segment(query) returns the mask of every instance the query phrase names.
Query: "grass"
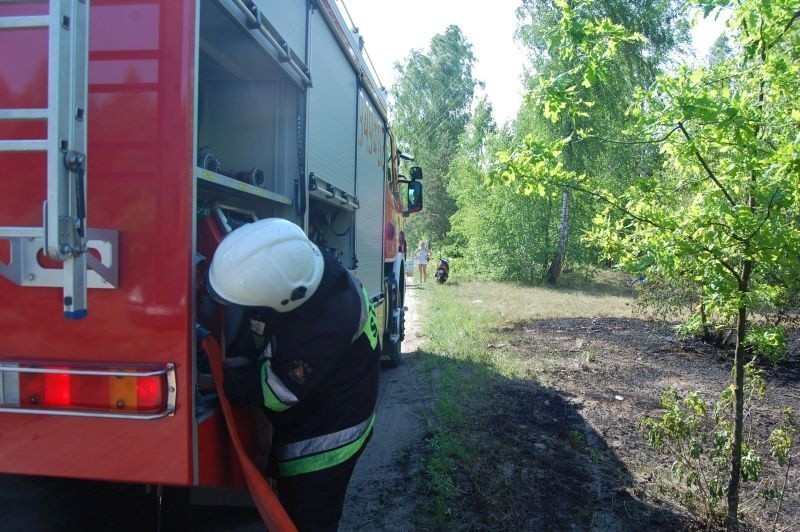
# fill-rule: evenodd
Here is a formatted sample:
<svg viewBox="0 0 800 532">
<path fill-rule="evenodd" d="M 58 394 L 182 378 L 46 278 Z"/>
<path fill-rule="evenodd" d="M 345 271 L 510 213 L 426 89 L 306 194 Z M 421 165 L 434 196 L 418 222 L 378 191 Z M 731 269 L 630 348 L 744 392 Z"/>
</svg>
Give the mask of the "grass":
<svg viewBox="0 0 800 532">
<path fill-rule="evenodd" d="M 499 419 L 509 419 L 507 395 L 517 388 L 537 383 L 538 370 L 533 370 L 514 354 L 512 331 L 515 326 L 532 320 L 577 317 L 630 316 L 632 299 L 626 295 L 625 284 L 612 281 L 608 283 L 568 283 L 566 289 L 521 286 L 498 283 L 450 283 L 443 285 L 428 284 L 419 293 L 425 341 L 420 351 L 426 374 L 432 381 L 437 398 L 428 417 L 428 434 L 425 463 L 417 478 L 417 488 L 425 494 L 424 501 L 416 513 L 416 527 L 427 530 L 496 529 L 524 529 L 531 525 L 526 516 L 524 494 L 517 493 L 509 479 L 515 475 L 514 464 L 519 464 L 518 449 L 493 430 Z M 569 435 L 567 444 L 586 459 L 586 443 L 581 433 Z M 590 367 L 595 358 L 592 353 L 583 350 L 581 363 Z"/>
<path fill-rule="evenodd" d="M 570 288 L 528 287 L 498 283 L 461 283 L 456 291 L 451 290 L 450 296 L 454 296 L 463 306 L 482 307 L 481 314 L 487 314 L 487 318 L 495 323 L 528 321 L 535 319 L 544 319 L 582 317 L 628 316 L 632 314 L 631 298 L 621 289 L 617 292 L 607 291 L 604 286 L 590 285 Z M 445 285 L 437 288 L 444 289 L 450 288 Z"/>
<path fill-rule="evenodd" d="M 664 528 L 679 529 L 693 518 L 676 507 L 658 472 L 673 461 L 668 457 L 648 457 L 645 441 L 621 421 L 656 404 L 648 394 L 636 394 L 630 386 L 624 394 L 626 408 L 605 407 L 603 400 L 616 401 L 617 366 L 636 374 L 638 361 L 626 364 L 633 357 L 647 368 L 647 347 L 662 355 L 671 353 L 673 343 L 658 333 L 647 333 L 644 325 L 623 326 L 620 336 L 602 332 L 617 320 L 600 320 L 597 331 L 594 318 L 633 318 L 635 303 L 624 282 L 612 275 L 598 283 L 569 279 L 564 288 L 530 287 L 498 283 L 428 283 L 419 292 L 424 341 L 418 359 L 433 387 L 435 401 L 427 415 L 427 436 L 421 450 L 421 467 L 416 467 L 416 490 L 422 501 L 414 513 L 417 530 L 520 530 L 619 529 L 620 523 L 633 529 Z M 670 358 L 664 374 L 669 382 L 677 378 L 669 372 L 682 364 L 684 352 Z M 624 377 L 619 383 L 636 386 L 646 382 Z M 604 395 L 597 391 L 603 389 L 603 378 L 613 383 Z M 711 361 L 724 381 L 726 369 Z M 705 371 L 697 365 L 687 381 Z M 541 324 L 530 324 L 536 320 L 550 320 Z M 756 509 L 747 508 L 748 514 L 755 515 Z"/>
<path fill-rule="evenodd" d="M 504 376 L 519 376 L 519 372 L 527 370 L 504 348 L 514 342 L 507 332 L 516 325 L 534 320 L 582 317 L 630 317 L 633 312 L 633 300 L 627 294 L 623 281 L 607 281 L 597 284 L 568 278 L 565 283 L 566 288 L 532 287 L 500 283 L 468 283 L 437 285 L 431 284 L 423 292 L 428 342 L 424 348 L 440 355 L 486 365 Z M 587 353 L 586 362 L 591 362 L 592 356 Z"/>
</svg>

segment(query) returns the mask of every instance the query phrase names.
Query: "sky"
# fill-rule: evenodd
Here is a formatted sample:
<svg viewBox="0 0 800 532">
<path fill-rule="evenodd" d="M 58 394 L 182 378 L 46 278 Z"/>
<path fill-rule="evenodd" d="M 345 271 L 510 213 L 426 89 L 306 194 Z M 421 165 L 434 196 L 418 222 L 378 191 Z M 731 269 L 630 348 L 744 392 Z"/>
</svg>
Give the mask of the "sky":
<svg viewBox="0 0 800 532">
<path fill-rule="evenodd" d="M 381 81 L 388 90 L 395 78 L 394 63 L 405 61 L 412 49 L 428 51 L 431 38 L 453 24 L 459 26 L 467 39 L 473 46 L 473 54 L 476 59 L 472 75 L 485 83 L 484 91 L 493 107 L 496 122 L 500 125 L 514 118 L 523 98 L 522 74 L 527 61 L 525 51 L 514 40 L 513 36 L 517 23 L 515 12 L 521 0 L 404 0 L 400 2 L 390 2 L 383 0 L 343 0 L 344 6 L 364 39 L 367 52 Z M 703 55 L 721 31 L 721 24 L 701 24 L 692 32 L 699 54 Z M 342 0 L 337 2 L 342 10 Z"/>
</svg>

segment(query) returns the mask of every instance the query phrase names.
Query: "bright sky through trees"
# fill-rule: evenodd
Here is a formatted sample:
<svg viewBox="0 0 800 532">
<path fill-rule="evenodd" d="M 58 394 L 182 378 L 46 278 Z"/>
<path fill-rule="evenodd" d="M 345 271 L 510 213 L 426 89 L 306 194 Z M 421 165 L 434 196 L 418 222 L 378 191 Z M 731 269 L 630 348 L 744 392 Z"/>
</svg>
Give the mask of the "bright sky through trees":
<svg viewBox="0 0 800 532">
<path fill-rule="evenodd" d="M 485 82 L 485 92 L 492 104 L 496 121 L 499 125 L 513 118 L 521 104 L 523 93 L 521 77 L 526 60 L 524 51 L 514 40 L 513 36 L 517 23 L 515 12 L 521 0 L 406 0 L 392 3 L 384 0 L 344 0 L 344 5 L 365 40 L 367 51 L 382 82 L 388 90 L 395 78 L 394 64 L 405 60 L 412 49 L 427 50 L 432 36 L 443 32 L 449 24 L 458 25 L 472 45 L 476 61 L 474 72 L 476 78 Z M 705 23 L 695 29 L 693 36 L 700 55 L 704 55 L 722 29 L 722 25 Z M 341 10 L 342 0 L 337 0 Z"/>
</svg>

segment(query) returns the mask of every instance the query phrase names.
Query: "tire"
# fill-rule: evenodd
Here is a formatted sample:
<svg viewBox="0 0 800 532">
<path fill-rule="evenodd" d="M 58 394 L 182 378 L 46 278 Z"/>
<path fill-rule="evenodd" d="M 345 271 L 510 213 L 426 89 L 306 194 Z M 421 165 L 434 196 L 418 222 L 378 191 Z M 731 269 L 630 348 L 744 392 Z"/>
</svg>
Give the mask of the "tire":
<svg viewBox="0 0 800 532">
<path fill-rule="evenodd" d="M 383 342 L 383 346 L 382 355 L 383 363 L 386 367 L 395 368 L 402 364 L 402 341 L 404 334 L 404 315 L 402 301 L 401 291 L 404 286 L 402 280 L 400 286 L 395 286 L 387 280 L 386 285 L 386 320 L 387 320 Z M 394 314 L 395 310 L 400 310 L 400 315 L 399 324 L 394 318 Z M 396 333 L 397 340 L 393 342 L 390 337 Z"/>
</svg>

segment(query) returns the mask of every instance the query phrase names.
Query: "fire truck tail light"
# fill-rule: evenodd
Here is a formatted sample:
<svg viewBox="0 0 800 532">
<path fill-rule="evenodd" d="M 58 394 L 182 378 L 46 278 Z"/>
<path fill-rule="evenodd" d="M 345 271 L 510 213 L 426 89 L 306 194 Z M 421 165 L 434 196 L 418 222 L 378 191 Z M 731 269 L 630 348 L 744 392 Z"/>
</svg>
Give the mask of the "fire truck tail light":
<svg viewBox="0 0 800 532">
<path fill-rule="evenodd" d="M 136 385 L 136 379 L 132 377 L 127 377 L 119 376 L 111 379 L 109 383 L 109 388 L 107 394 L 108 400 L 108 404 L 112 405 L 119 410 L 136 409 L 138 405 Z"/>
<path fill-rule="evenodd" d="M 156 411 L 162 407 L 163 403 L 163 398 L 164 384 L 159 377 L 154 376 L 152 377 L 144 377 L 137 380 L 137 403 L 140 410 L 149 411 Z"/>
<path fill-rule="evenodd" d="M 41 404 L 44 399 L 45 380 L 43 374 L 21 373 L 18 378 L 19 380 L 19 400 L 22 406 L 36 406 Z M 6 378 L 4 380 L 5 387 L 8 387 L 14 380 Z"/>
<path fill-rule="evenodd" d="M 26 413 L 120 418 L 153 419 L 172 415 L 175 410 L 176 390 L 174 365 L 118 368 L 82 365 L 24 363 L 2 361 L 0 365 L 0 412 Z"/>
<path fill-rule="evenodd" d="M 45 405 L 59 407 L 69 406 L 71 404 L 70 375 L 66 373 L 53 373 L 44 375 L 44 399 L 41 404 Z"/>
</svg>

